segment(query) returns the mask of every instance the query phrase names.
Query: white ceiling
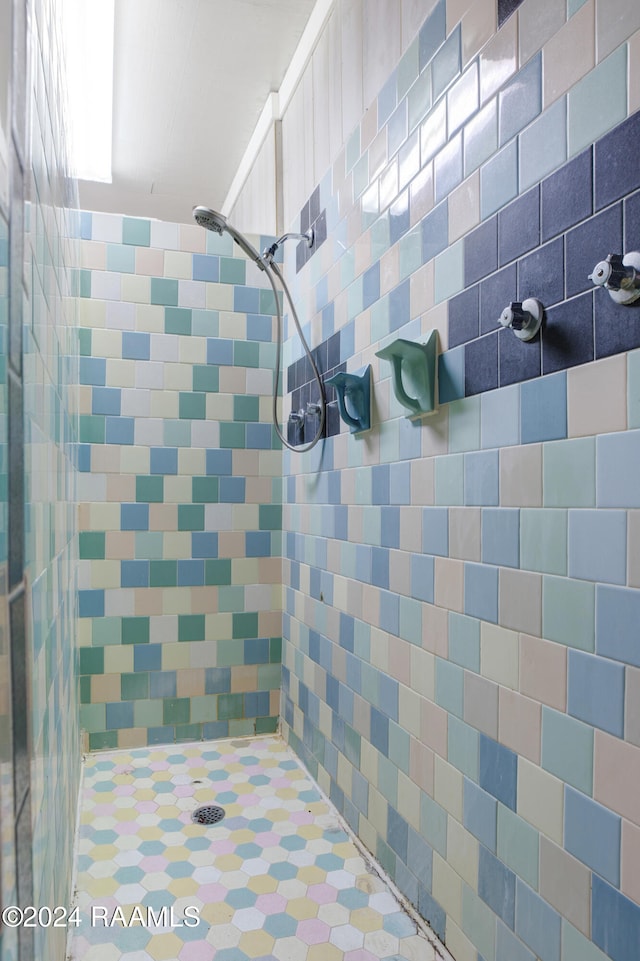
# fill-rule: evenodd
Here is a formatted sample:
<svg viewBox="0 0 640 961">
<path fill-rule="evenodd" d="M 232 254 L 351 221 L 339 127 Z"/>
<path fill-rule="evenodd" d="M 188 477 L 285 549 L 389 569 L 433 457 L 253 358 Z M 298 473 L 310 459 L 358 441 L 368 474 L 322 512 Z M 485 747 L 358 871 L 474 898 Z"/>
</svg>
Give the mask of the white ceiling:
<svg viewBox="0 0 640 961">
<path fill-rule="evenodd" d="M 107 184 L 80 182 L 80 201 L 82 208 L 153 217 L 171 221 L 190 222 L 192 208 L 196 203 L 220 209 L 270 91 L 278 90 L 316 0 L 116 0 L 115 13 L 113 142 L 113 183 Z"/>
</svg>

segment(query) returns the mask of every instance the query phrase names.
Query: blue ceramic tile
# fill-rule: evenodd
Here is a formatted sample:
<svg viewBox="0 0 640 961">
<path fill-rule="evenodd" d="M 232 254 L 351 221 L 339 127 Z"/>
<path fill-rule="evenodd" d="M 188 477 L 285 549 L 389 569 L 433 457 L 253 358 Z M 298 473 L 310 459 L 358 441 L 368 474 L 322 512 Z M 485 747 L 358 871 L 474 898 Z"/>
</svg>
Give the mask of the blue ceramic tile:
<svg viewBox="0 0 640 961">
<path fill-rule="evenodd" d="M 589 277 L 597 263 L 605 258 L 609 252 L 617 253 L 622 251 L 622 204 L 616 205 L 590 218 L 567 233 L 565 241 L 566 296 L 570 297 L 582 291 L 593 289 L 593 283 Z"/>
<path fill-rule="evenodd" d="M 497 150 L 498 129 L 496 99 L 494 98 L 464 126 L 464 160 L 465 176 L 468 176 L 490 157 Z"/>
<path fill-rule="evenodd" d="M 603 290 L 596 290 L 594 294 L 595 358 L 597 359 L 640 347 L 640 324 L 634 323 L 629 323 L 628 313 Z M 636 241 L 624 245 L 624 250 L 637 250 L 640 245 L 640 234 Z M 638 204 L 637 218 L 635 222 L 638 226 L 640 232 L 640 204 Z M 628 218 L 626 224 L 630 223 Z"/>
<path fill-rule="evenodd" d="M 408 840 L 408 832 L 409 826 L 406 820 L 390 805 L 387 807 L 387 843 L 405 863 L 407 862 Z"/>
<path fill-rule="evenodd" d="M 232 472 L 232 450 L 206 449 L 206 475 L 230 475 Z"/>
<path fill-rule="evenodd" d="M 447 736 L 448 743 L 447 750 L 447 762 L 475 782 L 478 777 L 478 731 L 474 728 L 452 714 L 448 719 Z"/>
<path fill-rule="evenodd" d="M 590 798 L 568 786 L 565 786 L 564 821 L 564 845 L 566 850 L 614 885 L 618 886 L 620 877 L 620 858 L 621 818 Z"/>
<path fill-rule="evenodd" d="M 465 563 L 464 568 L 464 613 L 496 624 L 498 620 L 498 568 L 481 564 Z"/>
<path fill-rule="evenodd" d="M 381 507 L 381 546 L 385 548 L 391 548 L 398 549 L 400 545 L 400 512 L 399 507 L 393 506 Z"/>
<path fill-rule="evenodd" d="M 567 155 L 567 99 L 565 94 L 554 102 L 518 135 L 520 174 L 519 188 L 521 192 L 538 183 L 565 163 Z"/>
<path fill-rule="evenodd" d="M 407 505 L 411 503 L 411 465 L 408 463 L 397 462 L 389 465 L 389 502 L 392 504 Z"/>
<path fill-rule="evenodd" d="M 120 524 L 121 530 L 140 530 L 145 531 L 149 529 L 149 504 L 133 504 L 121 503 L 121 519 Z"/>
<path fill-rule="evenodd" d="M 207 363 L 217 365 L 233 365 L 233 340 L 217 338 L 209 338 L 207 341 Z"/>
<path fill-rule="evenodd" d="M 514 752 L 481 733 L 480 738 L 480 787 L 512 810 L 516 810 L 517 780 L 517 756 Z"/>
<path fill-rule="evenodd" d="M 497 823 L 497 800 L 489 794 L 484 791 L 476 784 L 465 777 L 463 787 L 463 825 L 469 831 L 487 848 L 495 853 L 496 847 Z"/>
<path fill-rule="evenodd" d="M 450 610 L 448 618 L 449 640 L 449 660 L 476 673 L 480 673 L 480 622 L 476 619 Z"/>
<path fill-rule="evenodd" d="M 410 280 L 408 279 L 390 291 L 389 297 L 390 330 L 396 330 L 408 323 L 410 318 Z"/>
<path fill-rule="evenodd" d="M 379 299 L 380 293 L 380 262 L 376 260 L 376 263 L 364 273 L 363 280 L 363 308 L 366 309 L 375 301 Z"/>
<path fill-rule="evenodd" d="M 640 250 L 640 191 L 625 199 L 623 206 L 624 212 L 624 224 L 625 230 L 624 251 Z"/>
<path fill-rule="evenodd" d="M 431 66 L 432 74 L 433 96 L 434 101 L 438 99 L 440 95 L 459 74 L 461 70 L 461 27 L 458 25 L 434 57 Z"/>
<path fill-rule="evenodd" d="M 535 956 L 525 946 L 502 922 L 498 921 L 496 933 L 496 961 L 536 961 Z"/>
<path fill-rule="evenodd" d="M 408 120 L 407 99 L 404 98 L 390 117 L 387 126 L 388 150 L 388 156 L 391 157 L 395 154 L 406 139 L 408 134 Z"/>
<path fill-rule="evenodd" d="M 432 557 L 413 554 L 411 558 L 410 568 L 411 572 L 411 585 L 410 589 L 412 597 L 432 604 L 434 600 L 434 560 Z"/>
<path fill-rule="evenodd" d="M 150 474 L 177 474 L 178 470 L 178 452 L 177 448 L 158 448 L 152 447 L 150 450 Z"/>
<path fill-rule="evenodd" d="M 150 360 L 150 334 L 142 332 L 124 331 L 122 335 L 122 356 L 124 359 L 145 360 Z"/>
<path fill-rule="evenodd" d="M 132 560 L 130 561 L 121 561 L 121 587 L 125 588 L 138 587 L 149 587 L 149 560 Z"/>
<path fill-rule="evenodd" d="M 593 170 L 592 165 L 592 149 L 590 148 L 567 163 L 542 182 L 541 189 L 541 202 L 542 240 L 545 241 L 573 226 L 590 216 L 593 210 L 592 195 Z"/>
<path fill-rule="evenodd" d="M 503 207 L 518 194 L 518 148 L 515 140 L 495 154 L 480 170 L 481 188 L 481 218 L 486 218 Z"/>
<path fill-rule="evenodd" d="M 502 25 L 508 18 L 519 6 L 524 0 L 498 0 L 498 26 L 501 27 Z"/>
<path fill-rule="evenodd" d="M 541 301 L 546 308 L 564 299 L 564 259 L 563 240 L 559 238 L 539 248 L 518 262 L 518 300 L 522 301 L 526 298 L 533 297 Z"/>
<path fill-rule="evenodd" d="M 493 333 L 487 334 L 467 344 L 465 348 L 465 395 L 469 396 L 498 388 L 498 330 Z"/>
<path fill-rule="evenodd" d="M 621 123 L 613 130 L 595 144 L 595 195 L 596 209 L 599 209 L 628 194 L 640 187 L 640 171 L 638 163 L 637 150 L 640 134 L 640 111 Z"/>
<path fill-rule="evenodd" d="M 193 254 L 193 262 L 192 277 L 194 281 L 198 281 L 219 282 L 219 257 L 199 254 Z"/>
<path fill-rule="evenodd" d="M 465 393 L 465 349 L 463 345 L 446 351 L 438 357 L 438 401 L 440 405 L 464 397 Z"/>
<path fill-rule="evenodd" d="M 475 285 L 451 298 L 448 304 L 448 344 L 450 349 L 479 337 L 479 286 Z"/>
<path fill-rule="evenodd" d="M 636 482 L 640 474 L 640 429 L 625 432 L 601 435 L 596 440 L 596 502 L 598 507 L 616 507 L 627 508 L 640 507 L 640 485 Z"/>
<path fill-rule="evenodd" d="M 388 757 L 389 749 L 389 719 L 376 708 L 372 706 L 370 708 L 370 722 L 371 742 L 373 746 L 385 756 Z"/>
<path fill-rule="evenodd" d="M 389 226 L 390 244 L 392 245 L 399 241 L 402 236 L 408 231 L 410 224 L 409 201 L 409 193 L 407 188 L 391 206 L 389 210 Z"/>
<path fill-rule="evenodd" d="M 419 31 L 419 67 L 420 73 L 431 60 L 437 50 L 444 42 L 446 38 L 446 0 L 440 0 Z"/>
<path fill-rule="evenodd" d="M 615 961 L 636 961 L 640 942 L 640 907 L 594 874 L 592 882 L 592 900 L 591 904 L 592 936 L 593 942 Z"/>
<path fill-rule="evenodd" d="M 538 53 L 524 68 L 519 71 L 500 93 L 499 98 L 499 142 L 501 147 L 506 143 L 533 120 L 541 112 L 542 88 L 542 54 Z"/>
<path fill-rule="evenodd" d="M 105 441 L 107 444 L 130 445 L 134 445 L 134 437 L 135 419 L 123 417 L 106 417 L 105 426 Z"/>
<path fill-rule="evenodd" d="M 563 371 L 521 385 L 521 439 L 523 444 L 566 438 L 567 434 L 567 409 L 566 376 Z"/>
<path fill-rule="evenodd" d="M 483 449 L 517 445 L 520 440 L 520 390 L 516 384 L 496 391 L 491 391 L 484 394 L 481 400 L 481 445 Z"/>
<path fill-rule="evenodd" d="M 596 585 L 596 654 L 640 667 L 640 647 L 638 643 L 638 623 L 640 623 L 640 590 L 602 585 Z"/>
<path fill-rule="evenodd" d="M 409 825 L 408 838 L 407 865 L 422 886 L 431 891 L 432 877 L 433 848 L 424 840 L 424 838 Z"/>
<path fill-rule="evenodd" d="M 505 308 L 512 302 L 517 300 L 517 272 L 516 263 L 502 269 L 483 280 L 480 285 L 480 327 L 481 333 L 487 333 L 499 328 L 499 318 Z"/>
<path fill-rule="evenodd" d="M 451 191 L 462 182 L 463 174 L 462 133 L 460 133 L 448 141 L 447 145 L 434 157 L 434 182 L 435 200 L 437 204 L 449 195 Z"/>
<path fill-rule="evenodd" d="M 568 653 L 568 713 L 584 721 L 619 737 L 623 737 L 624 715 L 624 666 L 606 658 L 570 649 Z"/>
<path fill-rule="evenodd" d="M 542 333 L 542 373 L 546 374 L 589 362 L 594 359 L 594 345 L 593 292 L 588 292 L 580 296 L 551 308 L 546 311 Z"/>
<path fill-rule="evenodd" d="M 464 498 L 466 506 L 497 506 L 499 502 L 499 452 L 491 450 L 466 453 L 464 457 Z"/>
<path fill-rule="evenodd" d="M 106 382 L 106 359 L 102 358 L 84 357 L 80 357 L 79 362 L 80 383 L 93 386 L 105 386 Z"/>
<path fill-rule="evenodd" d="M 464 281 L 466 287 L 485 277 L 497 269 L 498 263 L 498 217 L 493 217 L 465 236 L 464 241 Z"/>
<path fill-rule="evenodd" d="M 92 414 L 97 415 L 112 415 L 119 416 L 121 412 L 121 391 L 119 388 L 101 387 L 94 387 L 92 390 Z"/>
<path fill-rule="evenodd" d="M 500 508 L 498 509 L 483 509 L 482 514 L 482 562 L 499 566 L 519 567 L 519 543 L 520 511 L 516 509 Z"/>
<path fill-rule="evenodd" d="M 220 503 L 245 503 L 246 493 L 246 479 L 243 477 L 232 477 L 220 475 L 219 492 L 219 499 Z"/>
<path fill-rule="evenodd" d="M 448 205 L 446 200 L 434 208 L 422 221 L 422 245 L 423 249 L 422 256 L 423 263 L 427 262 L 446 249 L 448 245 Z"/>
<path fill-rule="evenodd" d="M 540 192 L 537 186 L 515 200 L 502 210 L 498 216 L 498 259 L 500 267 L 506 264 L 539 245 L 540 241 Z"/>
<path fill-rule="evenodd" d="M 234 286 L 234 311 L 242 313 L 260 313 L 260 290 L 252 287 L 238 286 Z"/>
<path fill-rule="evenodd" d="M 192 558 L 218 558 L 218 534 L 215 532 L 192 531 Z"/>
<path fill-rule="evenodd" d="M 177 565 L 177 586 L 204 586 L 204 562 L 201 560 L 190 560 L 178 560 Z"/>
<path fill-rule="evenodd" d="M 419 887 L 419 892 L 418 909 L 421 916 L 426 920 L 438 937 L 444 943 L 445 937 L 446 913 L 425 888 Z"/>
<path fill-rule="evenodd" d="M 561 927 L 561 916 L 526 884 L 518 878 L 516 882 L 516 918 L 515 929 L 516 933 L 534 952 L 541 961 L 560 961 Z"/>
<path fill-rule="evenodd" d="M 613 510 L 570 510 L 569 515 L 569 576 L 602 582 L 624 585 L 626 581 L 626 512 Z"/>
<path fill-rule="evenodd" d="M 515 922 L 515 874 L 511 871 L 487 849 L 481 844 L 479 851 L 478 878 L 478 893 L 480 897 L 491 909 L 498 916 L 513 930 Z"/>
<path fill-rule="evenodd" d="M 371 469 L 371 503 L 375 505 L 390 504 L 390 472 L 388 463 L 381 465 L 374 465 Z"/>
<path fill-rule="evenodd" d="M 126 728 L 132 728 L 134 725 L 134 716 L 133 709 L 135 704 L 131 701 L 116 703 L 106 703 L 106 729 L 110 730 Z"/>
<path fill-rule="evenodd" d="M 161 667 L 162 646 L 159 644 L 139 644 L 134 646 L 134 672 L 159 671 Z"/>
<path fill-rule="evenodd" d="M 371 583 L 375 586 L 388 590 L 389 586 L 389 550 L 384 548 L 373 547 L 371 552 L 372 558 L 372 568 Z"/>
<path fill-rule="evenodd" d="M 462 718 L 464 707 L 464 671 L 458 666 L 440 658 L 436 657 L 435 686 L 435 693 L 436 703 L 458 718 Z"/>
<path fill-rule="evenodd" d="M 399 595 L 385 590 L 380 590 L 380 625 L 382 629 L 395 636 L 399 636 Z"/>
<path fill-rule="evenodd" d="M 501 387 L 522 382 L 539 376 L 541 372 L 541 342 L 538 336 L 531 342 L 524 342 L 514 336 L 513 332 L 508 329 L 501 329 L 499 333 L 499 382 Z"/>
<path fill-rule="evenodd" d="M 270 317 L 258 314 L 251 314 L 247 316 L 247 339 L 263 342 L 270 342 L 272 339 L 272 321 Z"/>
<path fill-rule="evenodd" d="M 397 75 L 395 71 L 386 82 L 378 95 L 377 102 L 378 114 L 377 112 L 378 126 L 379 131 L 388 120 L 397 105 Z"/>
<path fill-rule="evenodd" d="M 422 549 L 424 554 L 433 554 L 447 557 L 449 552 L 448 539 L 448 509 L 444 507 L 424 507 L 423 512 L 422 539 Z"/>
</svg>

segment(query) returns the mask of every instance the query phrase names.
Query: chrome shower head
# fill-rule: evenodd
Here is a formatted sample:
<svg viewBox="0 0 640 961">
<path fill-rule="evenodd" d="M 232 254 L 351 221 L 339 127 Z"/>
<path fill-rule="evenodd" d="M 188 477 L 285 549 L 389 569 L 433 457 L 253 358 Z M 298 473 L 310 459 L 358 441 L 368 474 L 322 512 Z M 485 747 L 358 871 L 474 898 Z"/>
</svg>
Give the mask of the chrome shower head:
<svg viewBox="0 0 640 961">
<path fill-rule="evenodd" d="M 248 258 L 252 260 L 264 271 L 265 266 L 260 254 L 241 233 L 234 228 L 221 213 L 204 206 L 194 206 L 193 215 L 197 224 L 220 235 L 225 231 L 229 233 L 233 239 L 241 248 Z"/>
</svg>

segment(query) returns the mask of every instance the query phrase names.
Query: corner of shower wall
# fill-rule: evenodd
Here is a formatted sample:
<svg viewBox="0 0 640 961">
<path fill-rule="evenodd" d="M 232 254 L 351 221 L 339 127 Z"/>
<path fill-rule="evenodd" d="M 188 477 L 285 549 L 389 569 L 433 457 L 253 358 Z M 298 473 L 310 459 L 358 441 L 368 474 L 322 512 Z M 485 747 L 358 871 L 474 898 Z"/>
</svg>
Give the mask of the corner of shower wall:
<svg viewBox="0 0 640 961">
<path fill-rule="evenodd" d="M 275 302 L 262 273 L 246 259 L 227 233 L 222 238 L 197 226 L 83 211 L 80 319 L 80 677 L 81 721 L 88 750 L 206 739 L 274 731 L 277 727 L 281 670 L 281 448 L 271 422 Z M 274 238 L 255 237 L 260 250 Z"/>
</svg>

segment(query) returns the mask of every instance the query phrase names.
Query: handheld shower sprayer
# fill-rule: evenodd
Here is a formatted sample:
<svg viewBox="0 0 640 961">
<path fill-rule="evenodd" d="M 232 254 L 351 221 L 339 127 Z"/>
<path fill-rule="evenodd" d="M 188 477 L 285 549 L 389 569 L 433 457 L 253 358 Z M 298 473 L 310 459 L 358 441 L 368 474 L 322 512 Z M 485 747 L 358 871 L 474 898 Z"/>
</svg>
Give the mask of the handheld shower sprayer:
<svg viewBox="0 0 640 961">
<path fill-rule="evenodd" d="M 305 240 L 310 248 L 313 244 L 314 236 L 312 228 L 304 234 L 286 233 L 277 240 L 261 255 L 245 237 L 229 223 L 224 215 L 210 208 L 203 206 L 194 206 L 193 215 L 197 224 L 220 235 L 226 231 L 249 259 L 254 261 L 258 267 L 266 273 L 274 293 L 276 314 L 277 338 L 273 390 L 273 403 L 272 410 L 274 427 L 282 444 L 290 450 L 301 453 L 312 449 L 323 435 L 326 419 L 326 402 L 323 383 L 315 362 L 302 331 L 290 293 L 281 271 L 274 259 L 275 254 L 280 245 L 287 239 Z M 319 391 L 319 404 L 320 422 L 314 438 L 303 446 L 293 446 L 285 438 L 278 424 L 277 407 L 279 389 L 282 341 L 282 313 L 274 276 L 278 279 L 290 308 L 292 317 L 303 347 L 312 369 Z"/>
</svg>

